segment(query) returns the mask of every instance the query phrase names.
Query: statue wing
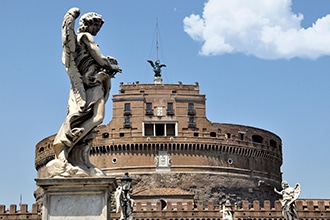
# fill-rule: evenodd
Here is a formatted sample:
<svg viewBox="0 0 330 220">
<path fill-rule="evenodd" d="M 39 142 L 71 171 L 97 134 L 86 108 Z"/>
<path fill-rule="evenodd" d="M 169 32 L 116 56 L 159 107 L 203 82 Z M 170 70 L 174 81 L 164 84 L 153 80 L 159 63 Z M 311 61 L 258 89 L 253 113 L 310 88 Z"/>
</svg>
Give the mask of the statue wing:
<svg viewBox="0 0 330 220">
<path fill-rule="evenodd" d="M 71 54 L 75 52 L 77 42 L 77 38 L 76 34 L 74 30 L 75 23 L 75 19 L 80 15 L 80 11 L 79 8 L 72 8 L 65 14 L 64 19 L 62 25 L 62 47 L 63 45 L 62 61 L 66 68 L 70 68 L 70 58 Z"/>
<path fill-rule="evenodd" d="M 294 189 L 294 194 L 292 202 L 293 201 L 294 201 L 299 197 L 301 190 L 301 185 L 298 183 L 297 183 Z"/>
<path fill-rule="evenodd" d="M 114 195 L 115 197 L 116 209 L 116 213 L 120 212 L 119 211 L 120 205 L 120 196 L 122 192 L 122 187 L 120 186 L 118 186 L 116 190 Z"/>
<path fill-rule="evenodd" d="M 86 103 L 86 92 L 84 87 L 84 83 L 80 72 L 75 62 L 74 56 L 76 49 L 78 45 L 77 40 L 77 36 L 74 30 L 75 20 L 79 17 L 80 13 L 79 8 L 72 8 L 65 14 L 62 26 L 62 44 L 63 48 L 62 57 L 62 61 L 66 68 L 67 74 L 69 75 L 71 83 L 70 96 L 72 95 L 74 98 L 72 101 L 73 103 L 69 105 L 73 112 L 81 112 L 84 110 Z"/>
<path fill-rule="evenodd" d="M 147 60 L 148 64 L 149 62 L 151 66 L 154 67 L 154 65 L 153 61 L 149 60 Z"/>
<path fill-rule="evenodd" d="M 160 68 L 165 67 L 167 66 L 165 64 L 161 64 L 160 67 Z"/>
</svg>

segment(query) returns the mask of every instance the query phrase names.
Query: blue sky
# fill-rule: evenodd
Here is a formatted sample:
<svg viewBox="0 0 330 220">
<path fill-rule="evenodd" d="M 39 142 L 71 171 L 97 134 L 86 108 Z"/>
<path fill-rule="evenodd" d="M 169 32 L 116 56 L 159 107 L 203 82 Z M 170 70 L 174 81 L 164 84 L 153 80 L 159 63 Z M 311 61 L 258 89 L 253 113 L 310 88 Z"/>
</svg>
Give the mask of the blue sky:
<svg viewBox="0 0 330 220">
<path fill-rule="evenodd" d="M 330 1 L 320 0 L 230 0 L 194 1 L 189 0 L 93 1 L 47 1 L 38 0 L 28 1 L 2 0 L 1 5 L 1 30 L 2 54 L 0 64 L 2 86 L 0 90 L 2 95 L 0 120 L 1 140 L 0 166 L 2 170 L 0 185 L 0 204 L 17 204 L 22 193 L 23 203 L 30 204 L 34 203 L 33 192 L 35 188 L 34 150 L 36 143 L 48 136 L 56 133 L 65 117 L 67 98 L 69 90 L 69 80 L 61 61 L 61 25 L 64 14 L 71 7 L 79 7 L 82 13 L 94 11 L 102 15 L 105 21 L 103 28 L 95 39 L 104 54 L 116 57 L 123 70 L 112 82 L 112 95 L 118 92 L 120 82 L 130 82 L 153 83 L 153 73 L 146 59 L 156 59 L 155 46 L 156 20 L 159 26 L 159 59 L 168 66 L 163 69 L 163 83 L 176 83 L 180 81 L 186 84 L 200 83 L 200 93 L 207 95 L 207 116 L 211 121 L 247 125 L 268 130 L 282 137 L 284 162 L 282 166 L 283 178 L 293 185 L 299 182 L 302 186 L 301 198 L 330 198 L 330 193 L 328 189 L 330 144 L 327 139 L 330 119 L 330 14 Z M 106 107 L 106 116 L 104 123 L 110 122 L 112 115 L 112 104 L 110 99 Z"/>
</svg>

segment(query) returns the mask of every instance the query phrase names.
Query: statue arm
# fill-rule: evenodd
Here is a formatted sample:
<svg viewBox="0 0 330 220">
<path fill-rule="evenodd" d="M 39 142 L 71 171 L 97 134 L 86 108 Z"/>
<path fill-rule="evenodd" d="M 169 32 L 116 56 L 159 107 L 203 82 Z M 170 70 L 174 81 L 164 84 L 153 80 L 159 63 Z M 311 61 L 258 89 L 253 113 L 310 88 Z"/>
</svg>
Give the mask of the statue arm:
<svg viewBox="0 0 330 220">
<path fill-rule="evenodd" d="M 282 192 L 277 190 L 274 186 L 274 192 L 278 194 L 282 195 Z"/>
<path fill-rule="evenodd" d="M 91 34 L 87 33 L 84 33 L 81 37 L 80 42 L 84 43 L 86 46 L 88 50 L 91 55 L 99 65 L 106 69 L 111 69 L 111 66 L 109 61 L 102 53 L 100 49 L 96 43 L 95 42 Z"/>
</svg>

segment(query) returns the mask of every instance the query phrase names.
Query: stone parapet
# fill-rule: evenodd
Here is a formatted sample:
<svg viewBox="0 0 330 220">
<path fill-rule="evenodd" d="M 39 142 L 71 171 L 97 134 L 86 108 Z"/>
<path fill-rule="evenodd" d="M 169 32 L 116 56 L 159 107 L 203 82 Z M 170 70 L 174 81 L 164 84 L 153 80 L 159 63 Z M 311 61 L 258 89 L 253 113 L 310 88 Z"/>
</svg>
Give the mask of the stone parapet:
<svg viewBox="0 0 330 220">
<path fill-rule="evenodd" d="M 209 201 L 205 206 L 201 202 L 194 204 L 190 202 L 184 203 L 180 202 L 172 203 L 167 203 L 166 207 L 162 208 L 161 202 L 153 203 L 148 202 L 146 203 L 137 203 L 134 207 L 134 216 L 135 220 L 155 220 L 164 219 L 173 220 L 177 219 L 192 220 L 208 220 L 218 220 L 222 219 L 222 215 L 220 211 L 223 206 Z M 281 212 L 281 204 L 278 200 L 273 203 L 267 200 L 262 203 L 256 200 L 251 202 L 245 200 L 239 205 L 226 205 L 226 208 L 232 212 L 234 220 L 256 220 L 260 219 L 267 220 L 283 220 Z M 296 202 L 296 206 L 300 220 L 309 220 L 311 219 L 326 220 L 330 219 L 330 200 L 324 200 L 298 199 Z M 41 220 L 41 213 L 37 213 L 37 206 L 34 204 L 31 211 L 28 211 L 28 205 L 22 205 L 18 211 L 17 205 L 12 205 L 7 209 L 5 205 L 0 205 L 0 220 L 11 220 L 15 219 L 22 220 Z M 115 212 L 115 207 L 112 207 L 111 214 L 111 220 L 119 220 L 120 214 Z"/>
</svg>

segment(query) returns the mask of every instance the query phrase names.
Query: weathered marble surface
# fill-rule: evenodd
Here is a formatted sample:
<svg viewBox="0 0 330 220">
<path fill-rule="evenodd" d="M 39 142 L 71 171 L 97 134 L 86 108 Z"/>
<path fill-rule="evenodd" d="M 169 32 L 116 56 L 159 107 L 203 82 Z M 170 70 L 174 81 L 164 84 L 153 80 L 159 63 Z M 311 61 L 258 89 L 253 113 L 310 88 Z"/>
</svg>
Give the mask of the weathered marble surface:
<svg viewBox="0 0 330 220">
<path fill-rule="evenodd" d="M 49 179 L 36 179 L 37 185 L 41 187 L 44 191 L 43 210 L 42 220 L 75 220 L 79 219 L 86 220 L 110 220 L 110 197 L 112 192 L 116 187 L 116 182 L 114 178 L 105 177 L 97 178 L 88 178 L 63 178 L 59 179 L 55 178 Z"/>
<path fill-rule="evenodd" d="M 93 12 L 87 13 L 80 17 L 79 28 L 76 35 L 74 28 L 76 20 L 80 14 L 79 8 L 73 8 L 68 11 L 64 17 L 62 28 L 62 42 L 63 48 L 62 61 L 65 67 L 71 83 L 70 92 L 68 102 L 68 111 L 67 116 L 57 134 L 53 143 L 56 158 L 47 164 L 48 172 L 51 177 L 74 177 L 103 176 L 105 175 L 101 170 L 96 168 L 89 160 L 89 151 L 91 147 L 91 142 L 94 137 L 93 129 L 103 122 L 105 111 L 105 104 L 108 98 L 111 85 L 111 79 L 118 72 L 122 71 L 116 59 L 112 57 L 103 55 L 99 47 L 95 42 L 93 38 L 100 30 L 104 22 L 101 15 Z"/>
<path fill-rule="evenodd" d="M 274 189 L 275 192 L 283 196 L 281 197 L 283 198 L 281 202 L 282 204 L 282 213 L 283 217 L 287 220 L 299 220 L 298 214 L 295 206 L 295 202 L 296 200 L 299 196 L 301 191 L 301 187 L 299 183 L 297 183 L 295 187 L 290 187 L 287 181 L 283 180 L 282 183 L 283 190 L 279 191 L 275 188 Z"/>
</svg>

